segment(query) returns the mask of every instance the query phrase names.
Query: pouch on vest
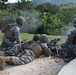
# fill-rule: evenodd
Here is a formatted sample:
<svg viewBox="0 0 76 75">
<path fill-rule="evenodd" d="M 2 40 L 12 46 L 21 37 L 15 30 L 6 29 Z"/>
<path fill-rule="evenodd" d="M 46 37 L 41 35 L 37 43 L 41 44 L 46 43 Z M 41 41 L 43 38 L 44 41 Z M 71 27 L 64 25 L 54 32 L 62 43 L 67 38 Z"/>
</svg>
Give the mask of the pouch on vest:
<svg viewBox="0 0 76 75">
<path fill-rule="evenodd" d="M 38 57 L 43 54 L 43 51 L 41 47 L 37 42 L 33 42 L 32 44 L 27 47 L 27 49 L 29 49 L 33 51 L 36 55 Z"/>
<path fill-rule="evenodd" d="M 10 26 L 10 24 L 7 25 L 1 29 L 1 32 L 3 33 L 7 32 L 6 31 Z"/>
</svg>

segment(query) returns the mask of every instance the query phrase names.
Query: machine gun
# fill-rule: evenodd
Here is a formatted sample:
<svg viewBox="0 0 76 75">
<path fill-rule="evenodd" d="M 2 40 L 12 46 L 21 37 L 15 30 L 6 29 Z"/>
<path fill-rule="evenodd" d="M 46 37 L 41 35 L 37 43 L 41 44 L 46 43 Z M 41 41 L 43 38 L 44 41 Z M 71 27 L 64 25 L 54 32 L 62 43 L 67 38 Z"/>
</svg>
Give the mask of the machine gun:
<svg viewBox="0 0 76 75">
<path fill-rule="evenodd" d="M 47 45 L 51 52 L 51 56 L 59 56 L 59 48 L 57 42 L 62 38 L 55 38 L 57 39 L 50 40 L 47 44 Z"/>
</svg>

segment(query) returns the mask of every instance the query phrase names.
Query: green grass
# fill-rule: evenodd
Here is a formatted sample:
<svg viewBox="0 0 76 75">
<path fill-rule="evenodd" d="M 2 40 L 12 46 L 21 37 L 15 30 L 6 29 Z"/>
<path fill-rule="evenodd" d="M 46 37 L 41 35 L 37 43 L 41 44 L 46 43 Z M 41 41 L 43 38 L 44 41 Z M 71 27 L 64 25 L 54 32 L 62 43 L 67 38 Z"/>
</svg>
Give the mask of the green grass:
<svg viewBox="0 0 76 75">
<path fill-rule="evenodd" d="M 21 36 L 21 40 L 32 39 L 34 35 L 34 34 L 25 33 L 21 33 L 20 36 Z M 65 42 L 66 38 L 65 36 L 60 36 L 48 35 L 49 39 L 52 39 L 61 37 L 61 39 L 58 43 L 58 44 L 62 44 L 60 43 Z M 0 42 L 2 42 L 3 33 L 0 32 Z"/>
<path fill-rule="evenodd" d="M 21 33 L 20 36 L 22 40 L 31 39 L 33 38 L 34 34 L 25 33 Z"/>
<path fill-rule="evenodd" d="M 31 38 L 35 35 L 26 33 L 21 33 L 20 36 L 22 40 L 29 39 L 33 39 Z M 4 34 L 0 32 L 0 43 L 2 40 L 2 38 Z"/>
</svg>

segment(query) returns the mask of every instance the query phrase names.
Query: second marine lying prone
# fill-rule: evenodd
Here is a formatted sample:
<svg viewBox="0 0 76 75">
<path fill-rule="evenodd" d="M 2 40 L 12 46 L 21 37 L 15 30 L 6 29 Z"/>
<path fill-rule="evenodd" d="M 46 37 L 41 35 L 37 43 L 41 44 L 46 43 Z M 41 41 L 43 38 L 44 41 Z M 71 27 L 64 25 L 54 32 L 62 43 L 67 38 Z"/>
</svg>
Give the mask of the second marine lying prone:
<svg viewBox="0 0 76 75">
<path fill-rule="evenodd" d="M 56 49 L 57 49 L 57 41 L 61 40 L 60 39 L 60 38 L 48 41 L 48 36 L 43 34 L 40 36 L 37 37 L 39 37 L 40 38 L 35 38 L 38 36 L 37 35 L 34 36 L 33 40 L 27 40 L 22 42 L 21 50 L 17 51 L 19 50 L 15 51 L 17 52 L 17 54 L 12 56 L 13 55 L 9 56 L 11 55 L 6 55 L 6 51 L 5 53 L 6 57 L 5 56 L 1 56 L 0 59 L 0 69 L 3 70 L 4 70 L 4 63 L 10 64 L 13 65 L 21 65 L 26 64 L 32 61 L 40 56 L 44 54 L 44 55 L 49 56 L 55 54 L 55 55 L 59 53 L 58 52 Z M 11 49 L 7 52 L 10 53 L 9 51 L 13 51 L 11 52 L 16 53 L 14 51 L 16 50 Z"/>
</svg>

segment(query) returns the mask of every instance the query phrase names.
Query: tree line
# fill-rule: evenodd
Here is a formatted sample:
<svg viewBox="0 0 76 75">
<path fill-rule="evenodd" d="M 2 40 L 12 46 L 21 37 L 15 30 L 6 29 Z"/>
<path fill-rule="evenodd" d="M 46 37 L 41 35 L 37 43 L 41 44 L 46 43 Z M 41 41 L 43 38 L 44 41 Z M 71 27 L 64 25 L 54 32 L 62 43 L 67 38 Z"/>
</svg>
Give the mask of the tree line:
<svg viewBox="0 0 76 75">
<path fill-rule="evenodd" d="M 76 17 L 76 3 L 71 3 L 73 2 L 63 4 L 57 5 L 50 3 L 43 3 L 39 5 L 35 6 L 37 5 L 34 5 L 33 1 L 29 1 L 29 0 L 28 1 L 24 0 L 19 1 L 16 3 L 5 3 L 9 0 L 1 0 L 0 3 L 0 29 L 9 23 L 11 23 L 15 22 L 16 17 L 18 16 L 22 16 L 24 17 L 26 21 L 24 25 L 24 26 L 21 31 L 24 32 L 26 32 L 35 34 L 38 33 L 36 34 L 41 34 L 56 35 L 65 35 L 65 32 L 68 28 L 69 27 L 73 24 L 71 24 L 72 20 Z"/>
</svg>

